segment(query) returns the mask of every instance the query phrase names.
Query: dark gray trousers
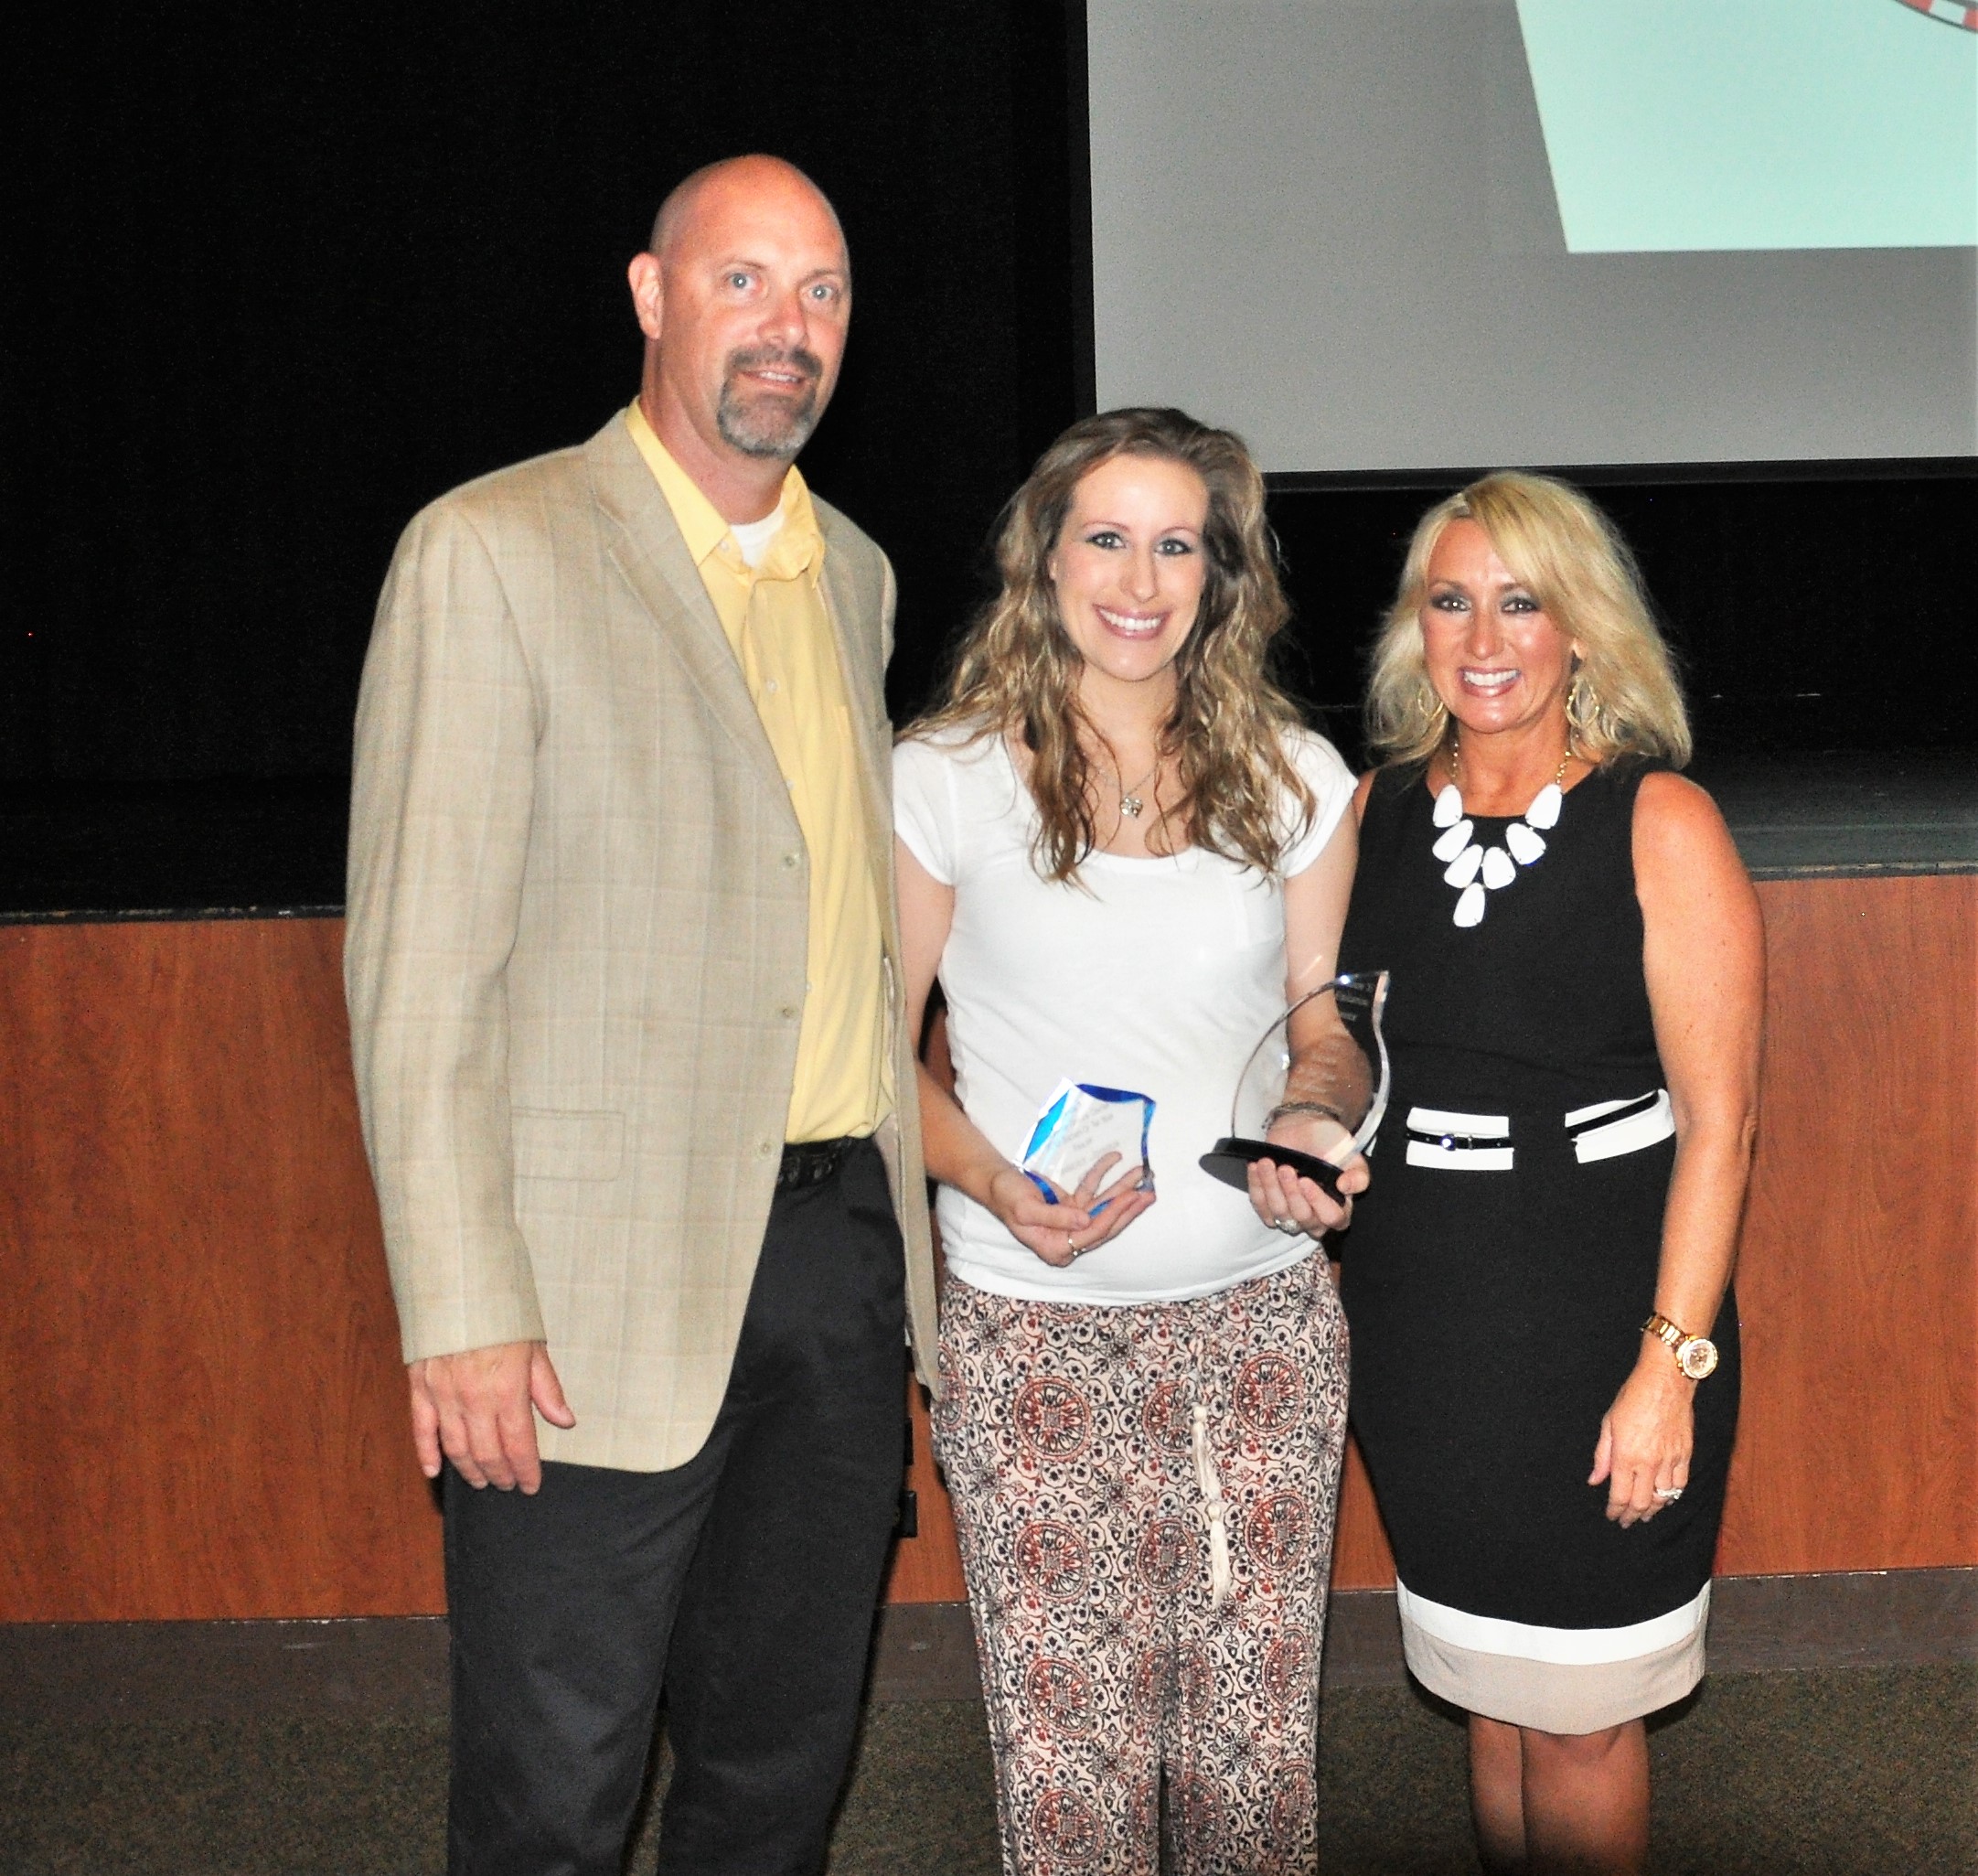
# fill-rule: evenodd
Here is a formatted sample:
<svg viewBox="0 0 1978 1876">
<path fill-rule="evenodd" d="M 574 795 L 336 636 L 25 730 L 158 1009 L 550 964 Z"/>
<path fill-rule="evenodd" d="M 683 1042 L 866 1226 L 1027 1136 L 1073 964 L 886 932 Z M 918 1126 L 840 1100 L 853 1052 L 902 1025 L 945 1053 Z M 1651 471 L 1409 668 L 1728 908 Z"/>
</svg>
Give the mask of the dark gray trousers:
<svg viewBox="0 0 1978 1876">
<path fill-rule="evenodd" d="M 725 1398 L 705 1447 L 688 1463 L 658 1474 L 550 1463 L 539 1495 L 472 1490 L 449 1467 L 444 1479 L 445 1556 L 452 1635 L 453 1741 L 448 1843 L 451 1876 L 618 1876 L 663 1689 L 676 1766 L 662 1816 L 659 1868 L 669 1876 L 812 1876 L 823 1867 L 829 1822 L 847 1772 L 875 1605 L 903 1478 L 903 1303 L 902 1247 L 878 1151 L 863 1143 L 822 1185 L 776 1195 Z"/>
</svg>

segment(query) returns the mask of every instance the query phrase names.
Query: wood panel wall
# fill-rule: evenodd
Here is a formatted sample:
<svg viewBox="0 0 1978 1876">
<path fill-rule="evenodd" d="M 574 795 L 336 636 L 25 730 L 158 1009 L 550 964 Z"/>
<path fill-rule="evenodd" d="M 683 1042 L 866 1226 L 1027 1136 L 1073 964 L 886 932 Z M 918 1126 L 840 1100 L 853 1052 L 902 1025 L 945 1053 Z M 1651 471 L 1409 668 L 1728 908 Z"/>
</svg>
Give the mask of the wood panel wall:
<svg viewBox="0 0 1978 1876">
<path fill-rule="evenodd" d="M 357 1128 L 337 964 L 341 926 L 329 920 L 0 927 L 0 1360 L 5 1363 L 0 1450 L 10 1515 L 0 1528 L 0 1621 L 428 1613 L 442 1607 L 436 1514 L 410 1453 L 391 1308 Z M 1771 971 L 1761 1138 L 1738 1274 L 1747 1365 L 1745 1407 L 1719 1561 L 1736 1573 L 1978 1564 L 1978 878 L 1774 883 L 1762 887 Z M 953 1601 L 962 1595 L 950 1517 L 914 1398 L 918 1538 L 899 1546 L 888 1593 L 893 1601 Z M 1333 1572 L 1339 1588 L 1379 1587 L 1393 1574 L 1363 1474 L 1351 1457 Z"/>
<path fill-rule="evenodd" d="M 437 1612 L 443 1605 L 435 1509 L 410 1452 L 396 1332 L 370 1186 L 359 1143 L 339 970 L 340 921 L 266 921 L 7 927 L 0 932 L 0 1255 L 7 1296 L 0 1334 L 0 1466 L 9 1514 L 0 1525 L 0 1619 L 18 1621 L 381 1614 Z"/>
<path fill-rule="evenodd" d="M 1978 1564 L 1978 877 L 1775 882 L 1759 887 L 1767 927 L 1769 981 L 1759 1142 L 1737 1276 L 1746 1369 L 1744 1403 L 1718 1561 L 1731 1574 Z"/>
</svg>

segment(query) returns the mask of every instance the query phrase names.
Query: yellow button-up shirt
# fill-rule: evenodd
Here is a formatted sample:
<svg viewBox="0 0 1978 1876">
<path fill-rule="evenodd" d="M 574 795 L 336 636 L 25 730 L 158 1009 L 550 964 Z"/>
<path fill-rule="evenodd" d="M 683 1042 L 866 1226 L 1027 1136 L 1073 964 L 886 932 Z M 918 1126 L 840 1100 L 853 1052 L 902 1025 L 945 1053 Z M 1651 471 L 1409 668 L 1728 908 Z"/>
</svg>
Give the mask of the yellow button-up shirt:
<svg viewBox="0 0 1978 1876">
<path fill-rule="evenodd" d="M 807 984 L 786 1138 L 794 1142 L 870 1134 L 891 1107 L 884 1052 L 882 929 L 846 691 L 820 582 L 826 546 L 804 481 L 794 465 L 786 473 L 781 498 L 782 522 L 757 567 L 749 567 L 727 522 L 663 445 L 635 402 L 626 414 L 632 437 L 660 486 L 732 649 L 786 785 L 809 857 Z"/>
</svg>

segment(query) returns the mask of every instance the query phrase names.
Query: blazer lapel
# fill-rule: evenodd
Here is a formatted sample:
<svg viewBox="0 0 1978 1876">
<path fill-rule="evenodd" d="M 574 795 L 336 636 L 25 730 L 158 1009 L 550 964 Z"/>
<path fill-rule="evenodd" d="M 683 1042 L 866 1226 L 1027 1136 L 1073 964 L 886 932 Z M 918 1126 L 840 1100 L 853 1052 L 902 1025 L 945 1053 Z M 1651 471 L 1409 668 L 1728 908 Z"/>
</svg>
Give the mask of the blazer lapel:
<svg viewBox="0 0 1978 1876">
<path fill-rule="evenodd" d="M 846 622 L 856 616 L 861 601 L 844 555 L 829 552 L 828 543 L 821 583 L 847 698 L 862 725 L 870 725 L 885 718 L 884 700 L 873 659 L 863 655 Z"/>
<path fill-rule="evenodd" d="M 585 447 L 593 490 L 606 520 L 606 552 L 625 580 L 665 633 L 667 642 L 689 673 L 717 722 L 755 764 L 775 799 L 786 800 L 779 767 L 732 649 L 664 495 L 631 438 L 621 413 L 614 416 Z"/>
</svg>

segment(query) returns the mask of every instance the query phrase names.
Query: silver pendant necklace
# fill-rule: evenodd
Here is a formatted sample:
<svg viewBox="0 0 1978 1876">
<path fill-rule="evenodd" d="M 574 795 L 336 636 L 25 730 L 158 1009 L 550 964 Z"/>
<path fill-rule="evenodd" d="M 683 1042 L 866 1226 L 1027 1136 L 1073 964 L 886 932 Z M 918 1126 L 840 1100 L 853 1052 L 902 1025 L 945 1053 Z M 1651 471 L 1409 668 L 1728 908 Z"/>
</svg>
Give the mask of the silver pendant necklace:
<svg viewBox="0 0 1978 1876">
<path fill-rule="evenodd" d="M 1459 738 L 1452 736 L 1449 762 L 1450 782 L 1435 799 L 1432 820 L 1442 831 L 1431 850 L 1436 860 L 1445 862 L 1444 881 L 1459 892 L 1452 920 L 1458 927 L 1473 927 L 1484 918 L 1488 893 L 1504 888 L 1515 879 L 1520 867 L 1532 865 L 1545 853 L 1547 844 L 1538 830 L 1549 830 L 1557 823 L 1563 801 L 1562 785 L 1571 756 L 1570 742 L 1552 780 L 1538 791 L 1521 817 L 1511 820 L 1504 831 L 1504 846 L 1486 848 L 1474 838 L 1474 822 L 1466 817 L 1459 784 Z"/>
<path fill-rule="evenodd" d="M 1118 805 L 1122 815 L 1138 820 L 1143 810 L 1145 803 L 1139 792 L 1158 772 L 1160 762 L 1158 756 L 1155 765 L 1130 788 L 1122 788 Z"/>
</svg>

